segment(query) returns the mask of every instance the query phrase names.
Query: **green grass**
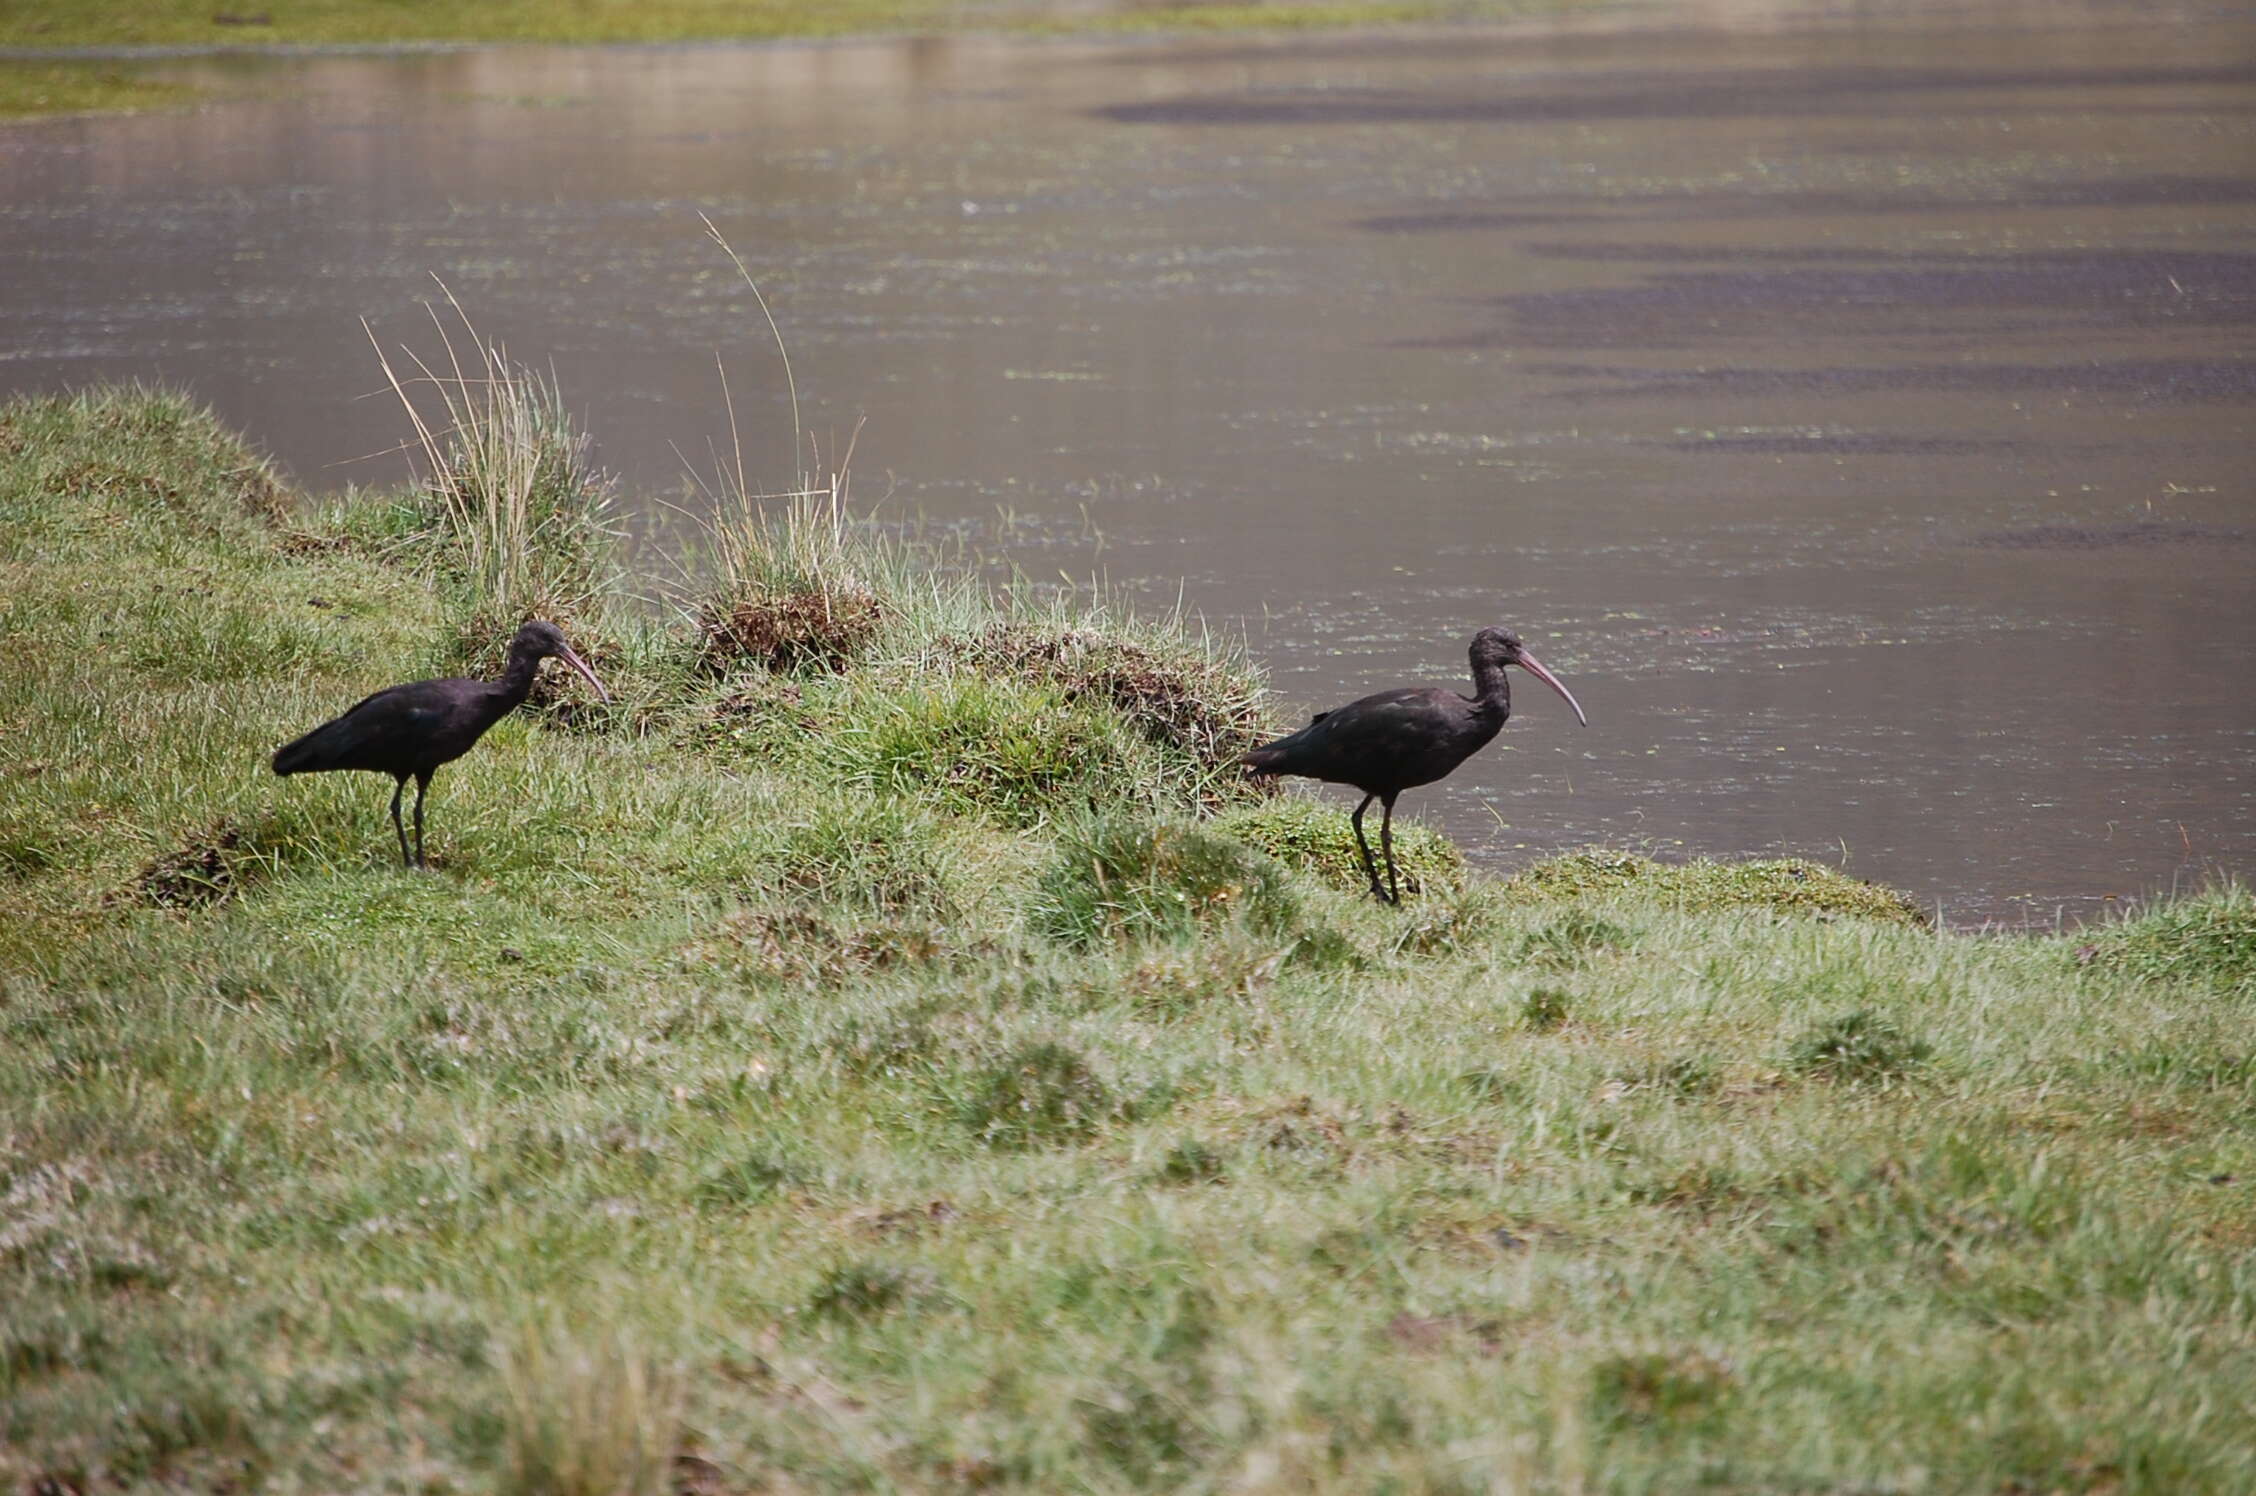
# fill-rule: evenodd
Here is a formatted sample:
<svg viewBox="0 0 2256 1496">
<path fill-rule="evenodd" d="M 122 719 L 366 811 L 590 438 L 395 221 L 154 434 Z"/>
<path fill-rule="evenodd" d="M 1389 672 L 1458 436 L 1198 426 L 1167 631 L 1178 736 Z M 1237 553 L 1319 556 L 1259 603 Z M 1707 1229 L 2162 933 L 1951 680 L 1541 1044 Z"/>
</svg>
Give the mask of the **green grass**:
<svg viewBox="0 0 2256 1496">
<path fill-rule="evenodd" d="M 1140 32 L 1288 32 L 1516 18 L 1587 5 L 1589 0 L 1283 0 L 1211 6 L 1201 0 L 1160 0 L 1110 9 L 1060 9 L 1032 0 L 699 0 L 496 0 L 493 5 L 451 5 L 437 0 L 278 0 L 271 5 L 171 5 L 163 0 L 99 6 L 89 0 L 0 0 L 0 37 L 14 47 L 178 47 L 182 50 L 491 43 L 683 43 L 687 41 L 762 41 L 884 34 L 1136 34 Z M 211 102 L 211 90 L 151 77 L 121 61 L 0 59 L 0 120 L 89 113 L 137 113 Z"/>
<path fill-rule="evenodd" d="M 903 32 L 1306 28 L 1508 16 L 1559 7 L 1520 0 L 1324 0 L 1210 5 L 1181 0 L 1104 10 L 1066 11 L 1017 0 L 716 0 L 588 0 L 565 6 L 546 0 L 501 0 L 470 8 L 427 0 L 276 0 L 253 5 L 185 7 L 149 0 L 97 5 L 86 0 L 7 0 L 0 4 L 0 31 L 15 45 L 205 47 L 286 44 L 382 44 L 404 42 L 659 42 L 704 39 L 753 39 Z"/>
<path fill-rule="evenodd" d="M 156 47 L 197 50 L 273 47 L 507 43 L 616 44 L 986 32 L 1013 34 L 1286 31 L 1509 19 L 1586 5 L 1589 0 L 1269 0 L 1265 3 L 1214 4 L 1196 0 L 1157 0 L 1109 9 L 1063 9 L 1029 0 L 578 0 L 506 0 L 470 7 L 434 0 L 278 0 L 274 3 L 186 6 L 147 0 L 112 5 L 86 0 L 0 0 L 0 39 L 26 49 Z M 209 101 L 208 90 L 147 77 L 115 61 L 0 59 L 0 119 L 179 108 Z"/>
<path fill-rule="evenodd" d="M 1191 735 L 1111 687 L 1128 644 L 1255 712 L 1259 681 L 1178 623 L 977 588 L 906 553 L 879 575 L 883 625 L 837 659 L 709 662 L 695 621 L 622 639 L 616 710 L 521 712 L 436 782 L 430 874 L 399 870 L 374 777 L 271 778 L 270 747 L 374 686 L 445 667 L 481 597 L 457 584 L 464 544 L 408 495 L 360 495 L 324 510 L 290 503 L 253 453 L 181 398 L 104 390 L 0 408 L 0 1482 L 28 1489 L 426 1491 L 2241 1492 L 2256 1486 L 2244 1412 L 2256 1390 L 2256 1018 L 2245 981 L 2249 897 L 2229 887 L 2059 939 L 1938 933 L 1892 898 L 1829 874 L 1580 855 L 1496 882 L 1436 854 L 1426 890 L 1391 910 L 1339 888 L 1321 815 L 1228 798 Z M 998 774 L 1035 730 L 1072 718 L 1098 745 L 1071 765 Z M 1027 652 L 1016 629 L 1082 643 Z"/>
<path fill-rule="evenodd" d="M 145 72 L 110 61 L 44 61 L 0 60 L 0 119 L 96 113 L 131 113 L 182 108 L 211 97 L 203 88 L 148 76 Z"/>
</svg>

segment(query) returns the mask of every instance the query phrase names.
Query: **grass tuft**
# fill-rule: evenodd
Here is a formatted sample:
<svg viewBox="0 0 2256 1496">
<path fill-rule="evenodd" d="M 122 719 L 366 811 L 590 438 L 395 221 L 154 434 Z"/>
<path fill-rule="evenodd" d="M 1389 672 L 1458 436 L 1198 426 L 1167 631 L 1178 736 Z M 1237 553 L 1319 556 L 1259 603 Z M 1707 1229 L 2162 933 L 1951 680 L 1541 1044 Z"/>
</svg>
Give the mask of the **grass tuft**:
<svg viewBox="0 0 2256 1496">
<path fill-rule="evenodd" d="M 1060 856 L 1038 891 L 1031 922 L 1038 932 L 1069 945 L 1087 945 L 1103 939 L 1184 938 L 1217 922 L 1241 919 L 1254 931 L 1275 936 L 1288 930 L 1298 919 L 1298 904 L 1277 864 L 1237 842 L 1192 826 L 1105 819 L 1070 828 L 1060 836 Z"/>
<path fill-rule="evenodd" d="M 807 1313 L 819 1318 L 850 1320 L 883 1314 L 938 1295 L 938 1283 L 929 1270 L 876 1261 L 858 1260 L 837 1265 L 828 1270 L 807 1298 Z"/>
<path fill-rule="evenodd" d="M 1730 1393 L 1734 1379 L 1726 1366 L 1698 1352 L 1650 1352 L 1610 1356 L 1594 1366 L 1591 1377 L 1592 1410 L 1602 1424 L 1620 1428 L 1657 1423 L 1684 1424 L 1712 1419 Z"/>
<path fill-rule="evenodd" d="M 1177 1186 L 1211 1183 L 1223 1180 L 1227 1174 L 1227 1158 L 1222 1152 L 1204 1141 L 1195 1138 L 1183 1140 L 1171 1146 L 1155 1174 L 1161 1183 Z"/>
<path fill-rule="evenodd" d="M 2256 893 L 2239 883 L 2229 883 L 2192 897 L 2158 904 L 2129 919 L 2105 928 L 2078 952 L 2082 960 L 2100 971 L 2126 975 L 2142 982 L 2181 982 L 2238 998 L 2256 997 Z"/>
<path fill-rule="evenodd" d="M 1520 1017 L 1527 1028 L 1537 1032 L 1549 1032 L 1562 1026 L 1570 1016 L 1571 1004 L 1567 994 L 1557 988 L 1537 987 L 1530 990 L 1520 1003 Z"/>
<path fill-rule="evenodd" d="M 1927 1061 L 1933 1046 L 1906 1033 L 1886 1016 L 1869 1009 L 1860 1009 L 1812 1025 L 1791 1044 L 1788 1063 L 1797 1071 L 1823 1079 L 1862 1083 L 1897 1079 Z"/>
<path fill-rule="evenodd" d="M 504 1496 L 667 1496 L 679 1443 L 679 1380 L 616 1334 L 587 1340 L 558 1329 L 524 1331 L 504 1347 L 499 1360 L 506 1401 L 501 1465 L 495 1487 Z"/>
<path fill-rule="evenodd" d="M 956 1118 L 984 1146 L 1002 1149 L 1022 1149 L 1082 1142 L 1117 1110 L 1110 1088 L 1081 1055 L 1065 1045 L 1046 1041 L 1024 1045 L 978 1073 L 956 1105 Z"/>
<path fill-rule="evenodd" d="M 583 655 L 602 667 L 593 635 L 601 632 L 614 588 L 618 532 L 611 520 L 612 484 L 589 460 L 589 438 L 576 427 L 552 378 L 511 361 L 504 347 L 481 338 L 449 294 L 469 354 L 467 360 L 445 322 L 432 310 L 443 353 L 435 363 L 403 351 L 414 372 L 404 375 L 378 345 L 380 367 L 411 423 L 438 569 L 463 599 L 456 651 L 466 666 L 490 672 L 499 667 L 509 635 L 528 617 L 543 617 L 564 626 Z"/>
<path fill-rule="evenodd" d="M 1627 951 L 1635 942 L 1635 934 L 1615 922 L 1581 909 L 1576 909 L 1520 937 L 1517 952 L 1519 959 L 1530 964 L 1561 970 L 1573 970 L 1589 964 L 1593 958 Z"/>
<path fill-rule="evenodd" d="M 1248 666 L 1233 656 L 1217 654 L 1210 645 L 1156 631 L 1144 641 L 1092 628 L 1045 626 L 1014 619 L 992 623 L 974 635 L 941 637 L 937 648 L 981 671 L 1055 688 L 1069 704 L 1097 703 L 1159 743 L 1181 751 L 1210 773 L 1230 769 L 1266 736 L 1262 687 Z"/>
</svg>

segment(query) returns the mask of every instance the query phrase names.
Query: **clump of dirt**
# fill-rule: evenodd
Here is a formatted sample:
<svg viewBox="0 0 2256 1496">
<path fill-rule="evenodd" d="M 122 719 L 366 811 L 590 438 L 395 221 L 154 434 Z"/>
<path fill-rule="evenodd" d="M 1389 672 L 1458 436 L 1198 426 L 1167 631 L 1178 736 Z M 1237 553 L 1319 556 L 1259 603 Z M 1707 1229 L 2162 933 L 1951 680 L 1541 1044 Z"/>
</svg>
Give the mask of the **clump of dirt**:
<svg viewBox="0 0 2256 1496">
<path fill-rule="evenodd" d="M 1049 631 L 1018 623 L 998 623 L 973 636 L 953 636 L 938 641 L 943 652 L 983 673 L 1016 677 L 1058 689 L 1070 705 L 1087 698 L 1104 703 L 1152 739 L 1182 750 L 1210 768 L 1235 761 L 1265 736 L 1256 687 L 1215 663 L 1189 658 L 1168 658 L 1139 643 L 1078 629 Z"/>
<path fill-rule="evenodd" d="M 887 611 L 874 593 L 862 588 L 812 589 L 757 595 L 727 604 L 710 604 L 699 614 L 700 666 L 710 674 L 723 674 L 747 661 L 777 672 L 816 670 L 837 673 L 846 669 L 878 631 Z"/>
<path fill-rule="evenodd" d="M 157 907 L 181 909 L 207 907 L 229 898 L 239 887 L 236 865 L 245 840 L 241 827 L 223 819 L 188 839 L 183 845 L 154 859 L 140 873 L 135 884 L 140 899 Z"/>
</svg>

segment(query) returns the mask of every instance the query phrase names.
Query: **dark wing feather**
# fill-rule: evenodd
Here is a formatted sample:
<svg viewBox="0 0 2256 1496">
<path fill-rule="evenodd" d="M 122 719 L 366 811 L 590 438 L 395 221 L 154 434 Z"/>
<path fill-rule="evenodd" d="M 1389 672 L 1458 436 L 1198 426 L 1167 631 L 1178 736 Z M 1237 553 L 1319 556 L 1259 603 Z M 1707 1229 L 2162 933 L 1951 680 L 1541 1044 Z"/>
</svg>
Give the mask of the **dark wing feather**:
<svg viewBox="0 0 2256 1496">
<path fill-rule="evenodd" d="M 1438 779 L 1494 736 L 1498 722 L 1483 721 L 1465 697 L 1440 688 L 1410 688 L 1379 693 L 1318 716 L 1300 731 L 1249 752 L 1245 761 L 1251 773 L 1297 775 L 1388 793 Z"/>
<path fill-rule="evenodd" d="M 347 769 L 371 769 L 383 772 L 406 772 L 395 764 L 408 744 L 429 739 L 450 717 L 449 705 L 428 688 L 452 682 L 419 682 L 375 692 L 342 714 L 277 750 L 271 764 L 277 775 Z"/>
</svg>

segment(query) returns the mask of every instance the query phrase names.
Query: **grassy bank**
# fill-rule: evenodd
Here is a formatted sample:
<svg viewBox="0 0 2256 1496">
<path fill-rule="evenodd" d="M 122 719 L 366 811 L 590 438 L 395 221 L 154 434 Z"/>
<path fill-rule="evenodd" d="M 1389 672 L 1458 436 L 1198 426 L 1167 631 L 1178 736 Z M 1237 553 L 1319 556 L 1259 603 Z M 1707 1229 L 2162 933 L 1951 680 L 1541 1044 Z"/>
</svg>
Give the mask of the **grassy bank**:
<svg viewBox="0 0 2256 1496">
<path fill-rule="evenodd" d="M 1020 0 L 731 0 L 598 0 L 566 6 L 547 0 L 501 0 L 470 8 L 428 0 L 286 0 L 230 8 L 186 7 L 151 0 L 99 5 L 86 0 L 7 0 L 0 4 L 0 32 L 12 45 L 209 47 L 275 45 L 380 45 L 423 42 L 649 43 L 714 39 L 783 39 L 897 32 L 1227 30 L 1318 27 L 1520 15 L 1572 1 L 1555 0 L 1540 6 L 1528 0 L 1277 0 L 1273 3 L 1205 4 L 1176 0 L 1116 7 L 1061 7 Z"/>
<path fill-rule="evenodd" d="M 208 96 L 198 88 L 153 77 L 113 63 L 0 61 L 0 119 L 96 113 L 128 113 L 178 108 L 201 101 Z"/>
<path fill-rule="evenodd" d="M 995 593 L 851 530 L 817 497 L 738 545 L 678 628 L 641 625 L 606 604 L 600 481 L 561 459 L 490 479 L 540 535 L 538 564 L 504 575 L 445 493 L 370 495 L 312 512 L 188 402 L 111 391 L 0 409 L 0 1479 L 31 1489 L 588 1492 L 895 1490 L 2239 1492 L 2256 1485 L 2244 1410 L 2256 1399 L 2256 904 L 2230 890 L 2067 940 L 1938 934 L 1901 901 L 1811 866 L 1671 868 L 1608 853 L 1557 860 L 1502 882 L 1466 875 L 1438 838 L 1414 848 L 1422 894 L 1398 911 L 1353 896 L 1342 813 L 1252 798 L 1220 767 L 1266 709 L 1243 663 L 1176 626 Z M 376 686 L 475 658 L 502 589 L 567 621 L 620 700 L 605 712 L 563 687 L 501 726 L 433 789 L 431 874 L 398 868 L 378 779 L 269 777 L 271 746 Z"/>
<path fill-rule="evenodd" d="M 549 0 L 500 0 L 470 7 L 437 0 L 279 0 L 226 7 L 133 0 L 116 4 L 77 0 L 0 0 L 0 44 L 18 48 L 231 48 L 501 43 L 597 44 L 802 39 L 897 33 L 940 35 L 973 32 L 1024 34 L 1306 30 L 1425 22 L 1505 19 L 1568 8 L 1587 0 L 1293 0 L 1232 4 L 1163 0 L 1112 7 L 1060 7 L 1021 0 L 735 0 L 593 0 L 568 6 Z M 0 117 L 171 107 L 195 98 L 192 90 L 140 77 L 112 62 L 0 60 Z"/>
</svg>

